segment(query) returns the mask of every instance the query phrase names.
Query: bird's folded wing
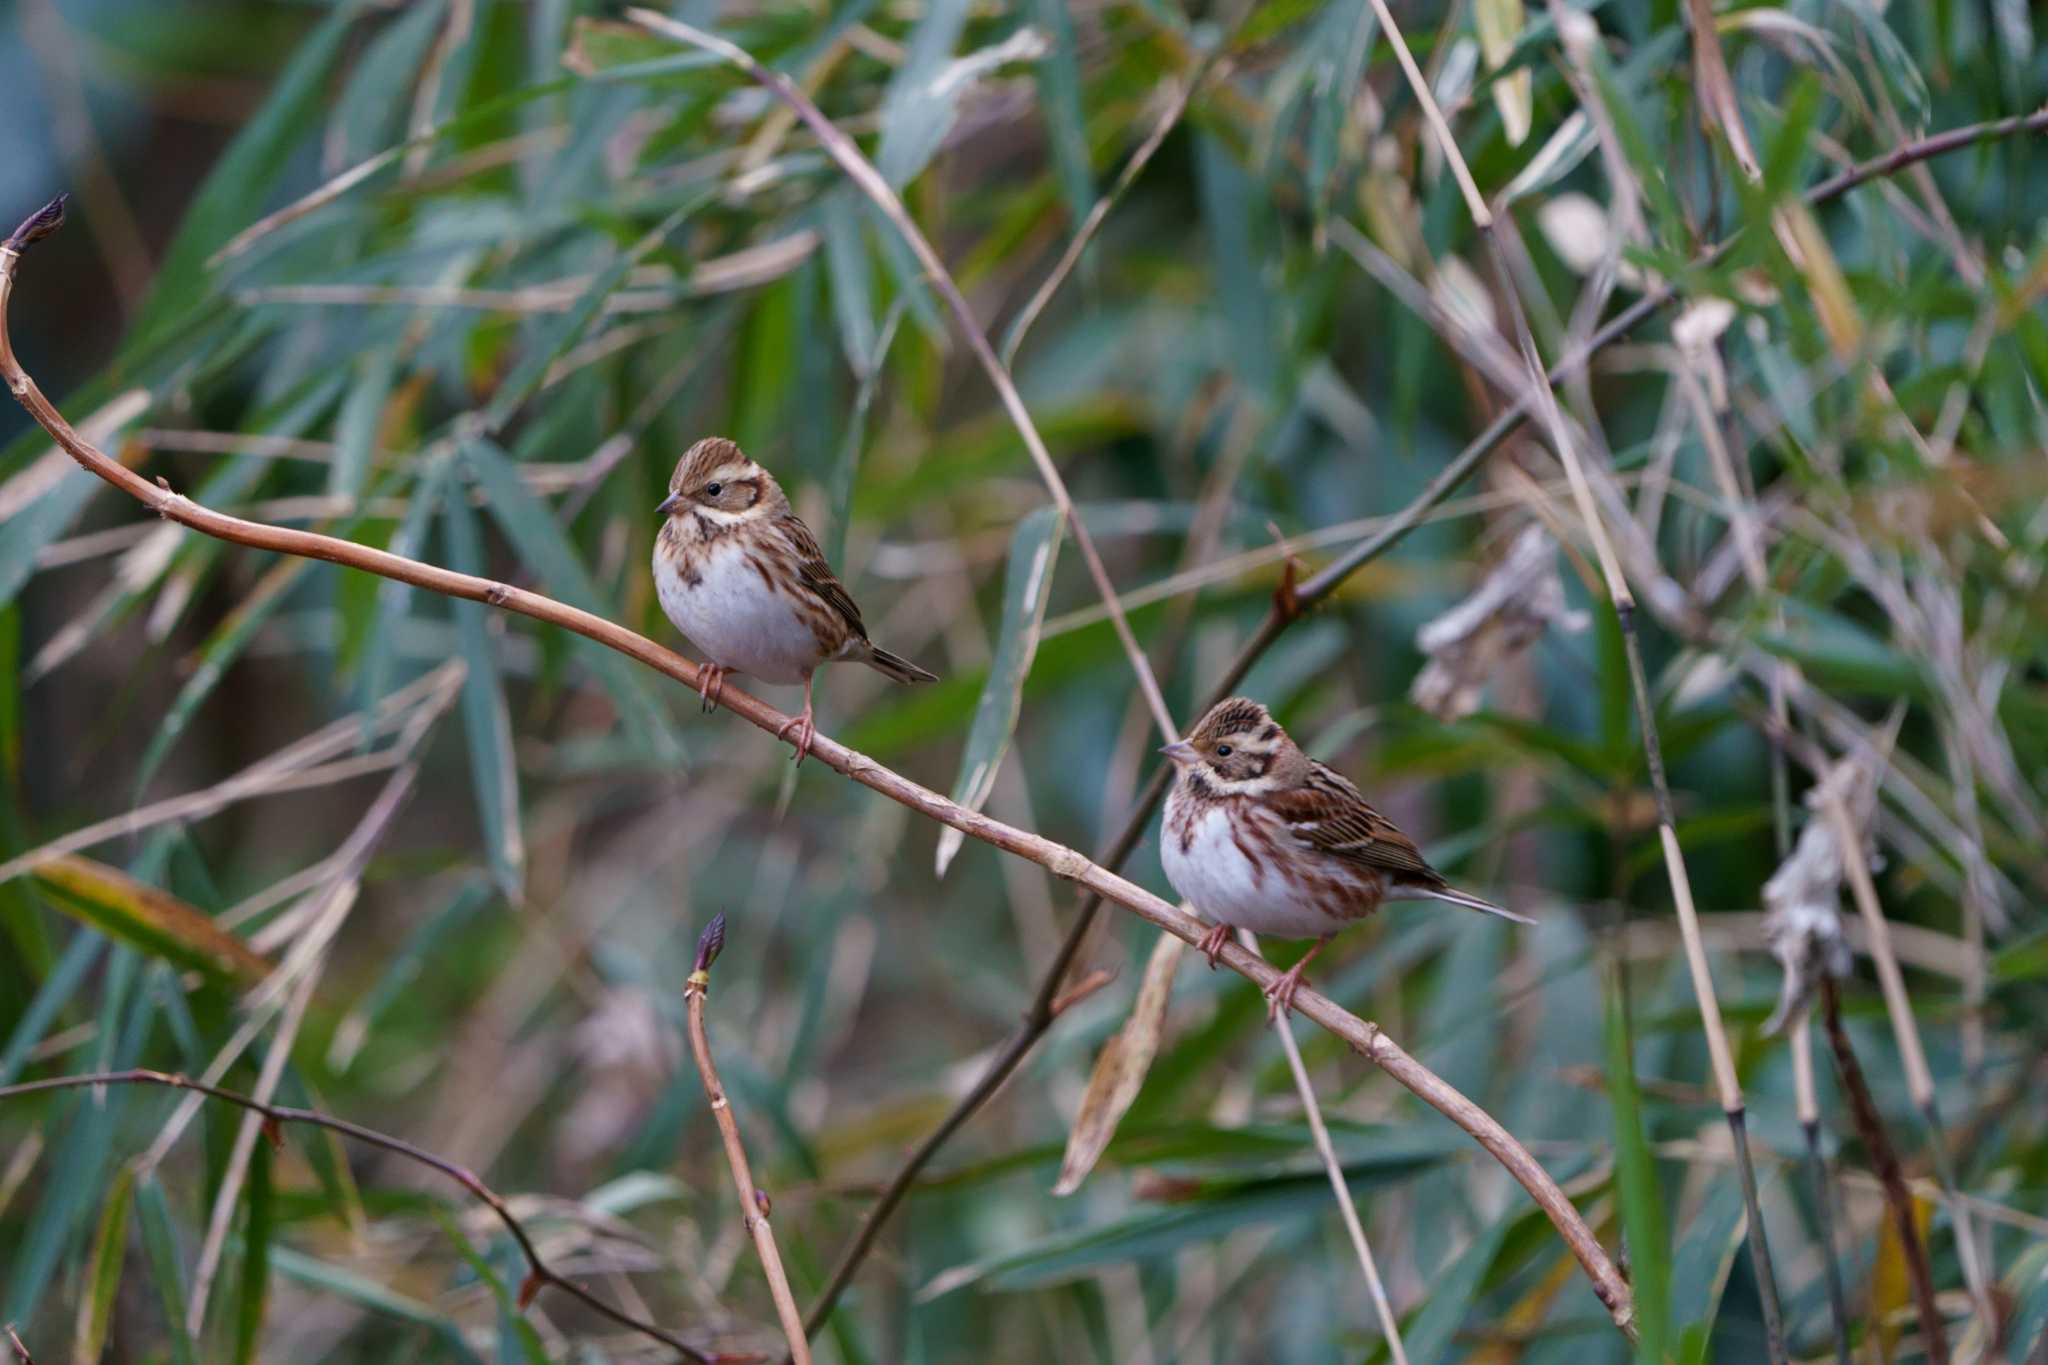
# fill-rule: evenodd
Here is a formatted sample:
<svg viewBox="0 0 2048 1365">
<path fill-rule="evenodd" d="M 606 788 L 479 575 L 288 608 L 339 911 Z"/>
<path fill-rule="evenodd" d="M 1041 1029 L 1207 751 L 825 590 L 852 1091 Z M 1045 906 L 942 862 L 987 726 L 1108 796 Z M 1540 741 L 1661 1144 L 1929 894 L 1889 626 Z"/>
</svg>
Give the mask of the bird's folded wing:
<svg viewBox="0 0 2048 1365">
<path fill-rule="evenodd" d="M 1427 864 L 1411 840 L 1365 802 L 1359 790 L 1344 777 L 1316 763 L 1307 784 L 1268 796 L 1275 810 L 1298 838 L 1315 850 L 1357 864 L 1430 885 L 1440 884 L 1443 878 Z"/>
<path fill-rule="evenodd" d="M 794 514 L 781 517 L 778 526 L 790 548 L 797 564 L 799 580 L 804 585 L 844 617 L 854 634 L 865 639 L 867 634 L 859 608 L 824 558 L 821 548 L 807 526 Z"/>
</svg>

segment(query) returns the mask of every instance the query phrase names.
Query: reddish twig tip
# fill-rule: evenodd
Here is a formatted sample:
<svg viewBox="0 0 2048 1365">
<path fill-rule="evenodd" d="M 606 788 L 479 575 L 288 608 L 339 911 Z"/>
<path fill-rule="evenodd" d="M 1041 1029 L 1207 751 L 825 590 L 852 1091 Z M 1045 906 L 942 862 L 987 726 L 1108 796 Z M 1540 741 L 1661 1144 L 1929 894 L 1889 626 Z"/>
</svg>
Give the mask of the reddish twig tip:
<svg viewBox="0 0 2048 1365">
<path fill-rule="evenodd" d="M 52 234 L 65 224 L 68 195 L 61 194 L 21 223 L 0 247 L 18 254 L 34 243 Z"/>
<path fill-rule="evenodd" d="M 530 1269 L 523 1279 L 517 1292 L 516 1301 L 518 1310 L 523 1313 L 528 1309 L 545 1282 L 537 1272 Z"/>
</svg>

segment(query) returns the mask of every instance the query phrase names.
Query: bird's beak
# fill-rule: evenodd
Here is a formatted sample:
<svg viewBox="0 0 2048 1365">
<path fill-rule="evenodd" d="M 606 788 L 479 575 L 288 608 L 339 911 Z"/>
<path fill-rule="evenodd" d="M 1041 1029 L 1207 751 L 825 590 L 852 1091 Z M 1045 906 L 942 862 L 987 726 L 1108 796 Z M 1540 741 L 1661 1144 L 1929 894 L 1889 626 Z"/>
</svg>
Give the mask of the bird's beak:
<svg viewBox="0 0 2048 1365">
<path fill-rule="evenodd" d="M 683 495 L 679 492 L 672 492 L 655 508 L 658 515 L 666 516 L 682 499 Z"/>
<path fill-rule="evenodd" d="M 1162 747 L 1159 752 L 1177 765 L 1194 761 L 1197 756 L 1194 746 L 1185 740 L 1179 740 Z"/>
</svg>

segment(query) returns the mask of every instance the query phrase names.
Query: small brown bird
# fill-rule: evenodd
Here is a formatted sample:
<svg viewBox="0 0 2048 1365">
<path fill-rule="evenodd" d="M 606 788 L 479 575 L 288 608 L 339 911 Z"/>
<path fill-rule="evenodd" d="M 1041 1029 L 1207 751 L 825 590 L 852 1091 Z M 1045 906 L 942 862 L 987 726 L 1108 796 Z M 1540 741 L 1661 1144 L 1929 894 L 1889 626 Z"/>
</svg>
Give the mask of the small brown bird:
<svg viewBox="0 0 2048 1365">
<path fill-rule="evenodd" d="M 726 673 L 741 672 L 771 684 L 804 684 L 804 709 L 777 734 L 796 729 L 796 762 L 807 756 L 815 733 L 812 699 L 812 674 L 823 661 L 862 661 L 898 682 L 934 682 L 937 676 L 871 643 L 858 608 L 825 561 L 815 537 L 794 512 L 773 476 L 728 439 L 713 437 L 697 441 L 679 461 L 658 511 L 665 519 L 652 554 L 658 598 L 667 617 L 707 658 L 699 679 L 706 710 L 716 704 Z"/>
<path fill-rule="evenodd" d="M 1290 1010 L 1308 964 L 1337 931 L 1375 911 L 1386 900 L 1437 899 L 1527 924 L 1533 921 L 1454 889 L 1422 858 L 1413 842 L 1371 807 L 1350 781 L 1303 753 L 1262 705 L 1244 698 L 1230 698 L 1214 706 L 1187 737 L 1161 750 L 1180 770 L 1165 807 L 1162 847 L 1163 868 L 1176 890 L 1214 926 L 1200 944 L 1213 969 L 1234 928 L 1285 938 L 1317 938 L 1317 944 L 1267 992 L 1275 1014 Z"/>
</svg>

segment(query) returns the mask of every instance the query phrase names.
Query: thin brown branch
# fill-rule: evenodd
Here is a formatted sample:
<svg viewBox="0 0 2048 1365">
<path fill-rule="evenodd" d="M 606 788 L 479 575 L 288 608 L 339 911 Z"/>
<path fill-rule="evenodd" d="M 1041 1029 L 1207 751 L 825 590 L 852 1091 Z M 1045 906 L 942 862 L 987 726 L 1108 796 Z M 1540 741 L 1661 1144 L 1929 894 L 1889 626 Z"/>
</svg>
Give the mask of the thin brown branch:
<svg viewBox="0 0 2048 1365">
<path fill-rule="evenodd" d="M 1180 737 L 1152 670 L 1118 602 L 1115 589 L 1086 525 L 1076 516 L 1067 488 L 1015 385 L 945 265 L 891 187 L 850 138 L 786 75 L 762 66 L 752 55 L 729 41 L 652 10 L 629 7 L 626 17 L 649 31 L 718 56 L 747 75 L 796 112 L 839 168 L 894 226 L 918 260 L 929 284 L 941 296 L 1030 454 L 1055 503 L 1067 523 L 1161 734 L 1170 742 Z"/>
<path fill-rule="evenodd" d="M 9 1345 L 13 1354 L 21 1365 L 33 1365 L 32 1357 L 18 1335 L 14 1324 L 9 1323 L 5 1330 Z"/>
<path fill-rule="evenodd" d="M 1914 1294 L 1926 1354 L 1933 1365 L 1946 1365 L 1949 1355 L 1944 1321 L 1938 1306 L 1925 1248 L 1920 1238 L 1911 1194 L 1907 1189 L 1896 1152 L 1841 1022 L 1838 985 L 1824 973 L 1821 980 L 1824 1025 L 1853 1119 L 1868 1156 L 1881 1183 Z"/>
<path fill-rule="evenodd" d="M 618 1310 L 548 1266 L 506 1200 L 465 1167 L 397 1137 L 311 1109 L 270 1104 L 241 1093 L 203 1084 L 181 1075 L 144 1069 L 62 1076 L 0 1087 L 0 1101 L 46 1092 L 113 1084 L 146 1084 L 197 1093 L 259 1115 L 267 1134 L 276 1142 L 278 1125 L 294 1123 L 323 1128 L 432 1168 L 457 1183 L 491 1209 L 521 1249 L 529 1268 L 529 1284 L 558 1289 L 610 1320 L 670 1346 L 688 1360 L 706 1365 L 740 1358 L 727 1355 L 708 1355 L 661 1327 Z"/>
<path fill-rule="evenodd" d="M 708 998 L 709 969 L 724 944 L 725 916 L 721 913 L 714 918 L 700 939 L 695 967 L 684 988 L 688 1036 L 695 1064 L 723 1142 L 743 1219 L 756 1248 L 795 1365 L 809 1365 L 811 1357 L 807 1336 L 769 1223 L 770 1197 L 754 1182 L 732 1107 L 713 1060 L 703 1016 Z"/>
<path fill-rule="evenodd" d="M 152 484 L 81 438 L 20 365 L 12 346 L 7 309 L 24 245 L 62 224 L 61 206 L 52 205 L 0 244 L 0 375 L 24 407 L 82 466 L 136 498 L 164 518 L 239 545 L 342 564 L 450 596 L 503 608 L 564 628 L 621 652 L 696 690 L 698 668 L 673 652 L 614 622 L 534 592 L 313 532 L 274 527 L 211 511 L 164 486 Z M 1296 1012 L 1332 1033 L 1470 1134 L 1506 1168 L 1550 1217 L 1620 1327 L 1633 1330 L 1627 1287 L 1589 1227 L 1549 1174 L 1499 1122 L 1399 1047 L 1376 1027 L 1318 993 L 1305 990 L 1297 999 Z M 818 736 L 811 752 L 826 766 L 929 818 L 1046 868 L 1192 943 L 1206 927 L 1165 901 L 1063 845 L 961 806 L 829 738 Z M 788 717 L 743 692 L 727 687 L 725 708 L 771 734 L 788 729 Z M 1221 959 L 1263 989 L 1279 978 L 1275 969 L 1234 945 Z M 1047 1010 L 1072 954 L 1065 953 L 1034 1009 Z M 1019 1055 L 1030 1047 L 1032 1035 L 1020 1035 Z"/>
</svg>

